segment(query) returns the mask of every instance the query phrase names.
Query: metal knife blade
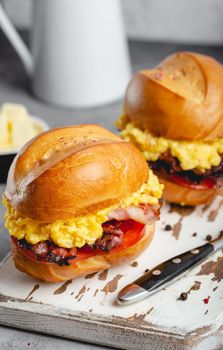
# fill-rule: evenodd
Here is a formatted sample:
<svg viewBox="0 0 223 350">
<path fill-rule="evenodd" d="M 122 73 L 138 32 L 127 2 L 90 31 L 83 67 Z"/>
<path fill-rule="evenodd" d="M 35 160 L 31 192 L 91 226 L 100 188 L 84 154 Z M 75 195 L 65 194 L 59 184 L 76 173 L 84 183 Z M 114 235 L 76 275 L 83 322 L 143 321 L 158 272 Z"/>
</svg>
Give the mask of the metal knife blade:
<svg viewBox="0 0 223 350">
<path fill-rule="evenodd" d="M 219 249 L 223 248 L 223 238 L 220 238 L 210 242 L 174 257 L 162 263 L 143 275 L 139 278 L 133 282 L 124 287 L 118 294 L 117 298 L 117 302 L 124 305 L 131 304 L 148 297 L 153 294 L 162 289 L 166 286 L 172 283 L 178 279 L 189 270 L 193 268 Z"/>
</svg>

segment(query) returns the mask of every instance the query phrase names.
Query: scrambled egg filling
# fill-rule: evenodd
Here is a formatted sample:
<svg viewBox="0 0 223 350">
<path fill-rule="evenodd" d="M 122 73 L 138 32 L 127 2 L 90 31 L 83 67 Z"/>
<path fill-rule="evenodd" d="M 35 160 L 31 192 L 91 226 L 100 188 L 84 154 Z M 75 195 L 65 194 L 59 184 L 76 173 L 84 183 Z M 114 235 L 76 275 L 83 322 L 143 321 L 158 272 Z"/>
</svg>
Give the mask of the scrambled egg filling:
<svg viewBox="0 0 223 350">
<path fill-rule="evenodd" d="M 136 127 L 132 123 L 128 123 L 125 127 L 121 132 L 121 136 L 127 141 L 132 142 L 136 147 L 142 151 L 146 159 L 150 161 L 155 161 L 164 153 L 169 150 L 173 156 L 178 159 L 183 170 L 190 170 L 195 168 L 202 172 L 220 164 L 221 160 L 221 155 L 223 152 L 223 138 L 213 140 L 208 142 L 196 141 L 176 141 L 164 138 L 165 137 L 156 137 L 152 135 L 146 131 L 142 131 Z"/>
<path fill-rule="evenodd" d="M 52 223 L 45 223 L 23 216 L 11 206 L 9 202 L 3 196 L 3 203 L 6 208 L 5 221 L 6 219 L 6 227 L 8 230 L 10 235 L 14 236 L 18 239 L 22 239 L 25 238 L 29 243 L 34 244 L 46 240 L 51 240 L 58 246 L 67 248 L 76 247 L 80 248 L 86 244 L 92 245 L 96 240 L 102 236 L 102 224 L 108 220 L 107 216 L 111 210 L 116 209 L 117 206 L 110 207 L 99 211 L 93 215 L 89 215 L 68 220 L 59 220 Z M 148 182 L 143 184 L 140 189 L 129 197 L 123 200 L 118 207 L 123 208 L 131 205 L 136 206 L 140 203 L 155 205 L 162 194 L 163 185 L 160 184 L 156 176 L 150 170 Z"/>
</svg>

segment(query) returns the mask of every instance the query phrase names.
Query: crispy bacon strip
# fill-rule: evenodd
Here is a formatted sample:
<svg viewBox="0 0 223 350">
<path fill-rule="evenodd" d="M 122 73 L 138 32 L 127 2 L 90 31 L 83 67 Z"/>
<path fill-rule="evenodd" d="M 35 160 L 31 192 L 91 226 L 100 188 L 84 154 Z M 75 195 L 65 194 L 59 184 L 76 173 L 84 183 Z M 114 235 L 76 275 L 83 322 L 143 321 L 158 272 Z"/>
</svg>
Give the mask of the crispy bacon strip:
<svg viewBox="0 0 223 350">
<path fill-rule="evenodd" d="M 115 219 L 116 221 L 129 220 L 130 219 L 143 224 L 150 224 L 158 220 L 159 216 L 159 211 L 160 205 L 156 206 L 146 205 L 143 204 L 138 207 L 132 206 L 130 206 L 126 208 L 116 209 L 110 212 L 108 216 L 109 220 Z"/>
<path fill-rule="evenodd" d="M 207 170 L 203 173 L 196 169 L 188 170 L 186 171 L 182 169 L 179 162 L 177 158 L 173 157 L 170 152 L 166 152 L 162 154 L 158 160 L 153 162 L 149 162 L 150 167 L 152 168 L 155 173 L 161 176 L 166 177 L 171 179 L 171 177 L 176 175 L 181 177 L 181 178 L 186 180 L 187 182 L 192 184 L 197 185 L 201 184 L 204 180 L 210 179 L 216 186 L 218 193 L 221 194 L 223 193 L 221 182 L 222 184 L 223 172 L 223 154 L 222 159 L 218 166 L 214 166 L 209 170 Z"/>
</svg>

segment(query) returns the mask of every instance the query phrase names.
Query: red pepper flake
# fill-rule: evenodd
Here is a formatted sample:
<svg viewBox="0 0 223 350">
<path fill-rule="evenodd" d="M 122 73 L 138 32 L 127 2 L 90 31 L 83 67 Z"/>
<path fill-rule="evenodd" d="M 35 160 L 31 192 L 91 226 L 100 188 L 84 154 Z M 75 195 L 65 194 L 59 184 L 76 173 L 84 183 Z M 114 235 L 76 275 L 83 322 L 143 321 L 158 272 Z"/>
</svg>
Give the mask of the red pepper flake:
<svg viewBox="0 0 223 350">
<path fill-rule="evenodd" d="M 208 297 L 203 299 L 204 304 L 208 304 L 210 299 L 210 296 L 208 296 Z"/>
</svg>

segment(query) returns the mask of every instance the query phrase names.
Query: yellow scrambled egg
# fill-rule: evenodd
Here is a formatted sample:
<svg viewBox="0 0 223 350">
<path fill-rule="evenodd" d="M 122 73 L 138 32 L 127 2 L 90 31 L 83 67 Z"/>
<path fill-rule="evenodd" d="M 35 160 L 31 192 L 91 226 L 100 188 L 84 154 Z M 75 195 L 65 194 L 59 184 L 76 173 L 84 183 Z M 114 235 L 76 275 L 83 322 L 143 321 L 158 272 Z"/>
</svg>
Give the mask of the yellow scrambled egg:
<svg viewBox="0 0 223 350">
<path fill-rule="evenodd" d="M 138 148 L 142 151 L 146 159 L 150 161 L 156 161 L 160 156 L 162 154 L 168 150 L 170 151 L 172 155 L 178 159 L 183 170 L 197 169 L 202 172 L 209 169 L 213 166 L 217 166 L 221 162 L 221 158 L 220 154 L 223 154 L 223 138 L 207 142 L 197 141 L 190 142 L 188 141 L 176 141 L 164 138 L 165 137 L 156 137 L 152 135 L 146 131 L 142 131 L 136 127 L 132 123 L 128 123 L 121 132 L 121 136 L 126 140 L 132 142 Z"/>
<path fill-rule="evenodd" d="M 45 223 L 26 217 L 21 216 L 10 204 L 3 196 L 3 203 L 6 208 L 5 221 L 6 219 L 6 227 L 8 230 L 10 235 L 14 236 L 19 239 L 25 238 L 29 243 L 34 244 L 46 240 L 52 240 L 57 245 L 61 247 L 71 248 L 72 247 L 81 247 L 86 244 L 93 244 L 96 240 L 102 236 L 102 224 L 108 220 L 107 216 L 111 210 L 118 208 L 115 206 L 98 211 L 96 214 L 79 217 L 65 221 L 63 220 L 59 220 L 52 223 Z M 136 206 L 140 203 L 155 205 L 162 194 L 163 185 L 160 184 L 156 176 L 150 171 L 148 182 L 142 185 L 140 189 L 129 197 L 123 200 L 118 207 L 123 208 L 132 205 Z"/>
</svg>

